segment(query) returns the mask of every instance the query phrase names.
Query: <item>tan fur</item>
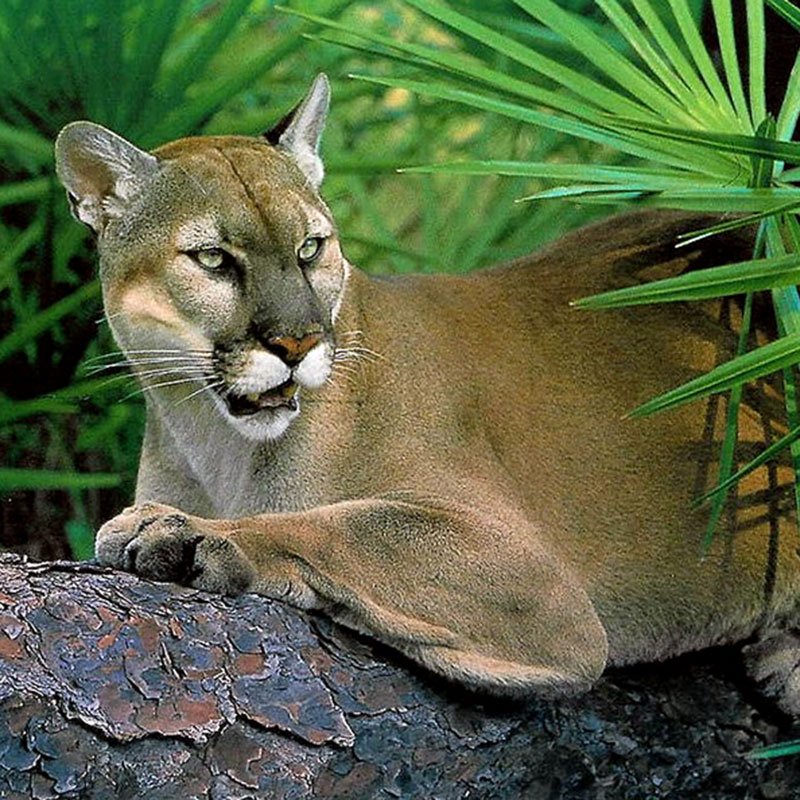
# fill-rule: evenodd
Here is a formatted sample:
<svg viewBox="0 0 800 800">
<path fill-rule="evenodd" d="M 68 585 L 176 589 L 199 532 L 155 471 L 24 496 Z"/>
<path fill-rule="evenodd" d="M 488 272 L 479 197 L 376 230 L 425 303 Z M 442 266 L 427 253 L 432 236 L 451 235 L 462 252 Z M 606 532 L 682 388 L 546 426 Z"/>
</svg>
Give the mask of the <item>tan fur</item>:
<svg viewBox="0 0 800 800">
<path fill-rule="evenodd" d="M 713 484 L 725 407 L 719 399 L 693 404 L 649 420 L 622 419 L 632 407 L 731 356 L 735 335 L 717 317 L 736 304 L 666 305 L 602 313 L 577 312 L 567 305 L 574 298 L 735 253 L 671 250 L 675 235 L 693 224 L 669 215 L 630 215 L 580 230 L 532 257 L 468 276 L 369 277 L 345 263 L 328 210 L 315 192 L 322 166 L 313 160 L 328 98 L 317 81 L 290 136 L 271 144 L 257 139 L 218 137 L 181 140 L 155 151 L 156 168 L 138 151 L 116 161 L 142 164 L 146 174 L 126 175 L 124 208 L 96 200 L 109 190 L 106 172 L 92 185 L 91 164 L 97 126 L 67 127 L 57 147 L 59 168 L 80 217 L 96 229 L 107 309 L 118 343 L 136 362 L 136 351 L 229 348 L 194 383 L 163 386 L 147 393 L 148 419 L 135 505 L 98 532 L 97 556 L 107 564 L 220 592 L 257 591 L 330 614 L 344 624 L 375 636 L 440 674 L 492 691 L 561 693 L 588 688 L 608 665 L 655 659 L 796 625 L 800 584 L 797 532 L 786 491 L 791 479 L 785 468 L 765 470 L 750 478 L 723 519 L 722 532 L 705 558 L 700 551 L 708 511 L 692 509 L 692 499 Z M 300 411 L 280 433 L 238 429 L 202 381 L 256 381 L 248 372 L 266 346 L 251 333 L 254 318 L 263 323 L 262 339 L 322 329 L 325 343 L 310 381 L 332 367 L 322 388 L 299 388 Z M 780 395 L 767 384 L 748 389 L 741 417 L 740 463 L 779 432 Z M 211 276 L 175 248 L 177 230 L 212 247 L 223 243 L 239 258 L 240 276 Z M 790 674 L 798 659 L 797 638 L 786 635 L 778 652 L 765 644 L 770 663 L 758 675 Z M 303 274 L 295 255 L 305 237 L 323 230 L 328 238 L 319 261 Z M 798 682 L 781 679 L 772 689 L 794 713 L 800 712 Z"/>
</svg>

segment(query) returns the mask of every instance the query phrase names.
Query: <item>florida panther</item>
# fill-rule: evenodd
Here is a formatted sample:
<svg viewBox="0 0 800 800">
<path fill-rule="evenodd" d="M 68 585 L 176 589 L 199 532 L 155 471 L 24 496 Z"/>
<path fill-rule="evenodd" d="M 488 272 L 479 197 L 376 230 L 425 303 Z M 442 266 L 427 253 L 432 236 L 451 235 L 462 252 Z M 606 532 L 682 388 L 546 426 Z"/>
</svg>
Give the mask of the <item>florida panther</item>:
<svg viewBox="0 0 800 800">
<path fill-rule="evenodd" d="M 565 693 L 589 688 L 607 666 L 660 658 L 711 645 L 760 636 L 750 650 L 754 671 L 794 714 L 800 711 L 797 626 L 800 571 L 795 520 L 781 510 L 762 475 L 752 477 L 723 534 L 704 559 L 698 554 L 707 512 L 692 509 L 692 497 L 712 484 L 714 431 L 703 404 L 691 404 L 652 420 L 623 420 L 631 406 L 708 368 L 731 349 L 732 333 L 701 308 L 677 304 L 590 315 L 569 309 L 568 300 L 629 282 L 632 263 L 679 270 L 703 252 L 677 257 L 669 245 L 682 221 L 670 215 L 632 214 L 581 229 L 532 256 L 470 275 L 370 277 L 346 262 L 333 218 L 319 193 L 324 171 L 318 148 L 329 104 L 329 82 L 321 74 L 297 108 L 264 137 L 216 136 L 180 139 L 147 153 L 97 124 L 76 121 L 63 130 L 56 143 L 57 167 L 76 216 L 96 234 L 106 313 L 115 337 L 147 395 L 147 424 L 134 505 L 101 527 L 96 544 L 99 561 L 146 576 L 230 594 L 252 591 L 325 612 L 343 624 L 383 640 L 428 668 L 471 686 L 505 693 Z M 741 415 L 740 438 L 747 446 L 764 443 L 763 410 L 750 394 Z"/>
</svg>

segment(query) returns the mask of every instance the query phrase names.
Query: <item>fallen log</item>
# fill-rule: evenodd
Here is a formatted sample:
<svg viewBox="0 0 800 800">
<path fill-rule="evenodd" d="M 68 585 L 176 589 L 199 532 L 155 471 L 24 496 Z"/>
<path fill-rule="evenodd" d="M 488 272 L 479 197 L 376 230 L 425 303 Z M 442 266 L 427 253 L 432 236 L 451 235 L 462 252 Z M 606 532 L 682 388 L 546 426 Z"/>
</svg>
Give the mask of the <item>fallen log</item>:
<svg viewBox="0 0 800 800">
<path fill-rule="evenodd" d="M 613 799 L 676 798 L 733 799 L 795 797 L 800 771 L 795 760 L 755 761 L 746 756 L 754 748 L 792 735 L 786 720 L 741 687 L 731 650 L 612 673 L 588 695 L 558 702 L 500 701 L 439 682 L 383 647 L 347 632 L 323 618 L 254 595 L 226 599 L 171 585 L 150 583 L 90 564 L 64 562 L 32 563 L 9 554 L 0 556 L 0 798 L 30 798 L 235 800 L 241 798 L 452 798 Z"/>
</svg>

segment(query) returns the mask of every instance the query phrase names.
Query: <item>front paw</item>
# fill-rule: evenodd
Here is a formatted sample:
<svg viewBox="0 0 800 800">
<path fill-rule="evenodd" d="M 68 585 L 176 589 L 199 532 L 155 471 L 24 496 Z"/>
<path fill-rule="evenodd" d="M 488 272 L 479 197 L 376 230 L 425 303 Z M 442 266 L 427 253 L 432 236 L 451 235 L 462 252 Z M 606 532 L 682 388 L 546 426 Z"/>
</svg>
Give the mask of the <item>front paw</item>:
<svg viewBox="0 0 800 800">
<path fill-rule="evenodd" d="M 248 590 L 255 577 L 255 571 L 251 563 L 238 546 L 215 531 L 220 523 L 189 516 L 172 507 L 153 503 L 130 507 L 101 527 L 97 535 L 96 555 L 101 564 L 123 569 L 152 580 L 175 582 L 212 592 L 236 595 Z"/>
</svg>

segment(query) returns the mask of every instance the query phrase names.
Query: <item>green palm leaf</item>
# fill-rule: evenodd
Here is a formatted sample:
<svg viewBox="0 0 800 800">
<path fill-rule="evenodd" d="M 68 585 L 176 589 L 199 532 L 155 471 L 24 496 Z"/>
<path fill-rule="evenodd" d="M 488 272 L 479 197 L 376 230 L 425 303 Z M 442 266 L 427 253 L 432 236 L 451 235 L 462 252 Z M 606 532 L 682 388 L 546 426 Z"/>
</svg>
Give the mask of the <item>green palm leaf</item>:
<svg viewBox="0 0 800 800">
<path fill-rule="evenodd" d="M 800 333 L 793 333 L 720 365 L 707 373 L 696 378 L 641 405 L 629 413 L 629 417 L 641 417 L 673 408 L 691 401 L 722 392 L 744 383 L 792 366 L 800 361 Z"/>
<path fill-rule="evenodd" d="M 704 269 L 639 286 L 629 287 L 596 295 L 575 301 L 573 305 L 578 308 L 599 310 L 662 302 L 694 301 L 765 290 L 776 287 L 800 283 L 800 253 L 785 256 L 745 261 L 720 267 Z"/>
</svg>

